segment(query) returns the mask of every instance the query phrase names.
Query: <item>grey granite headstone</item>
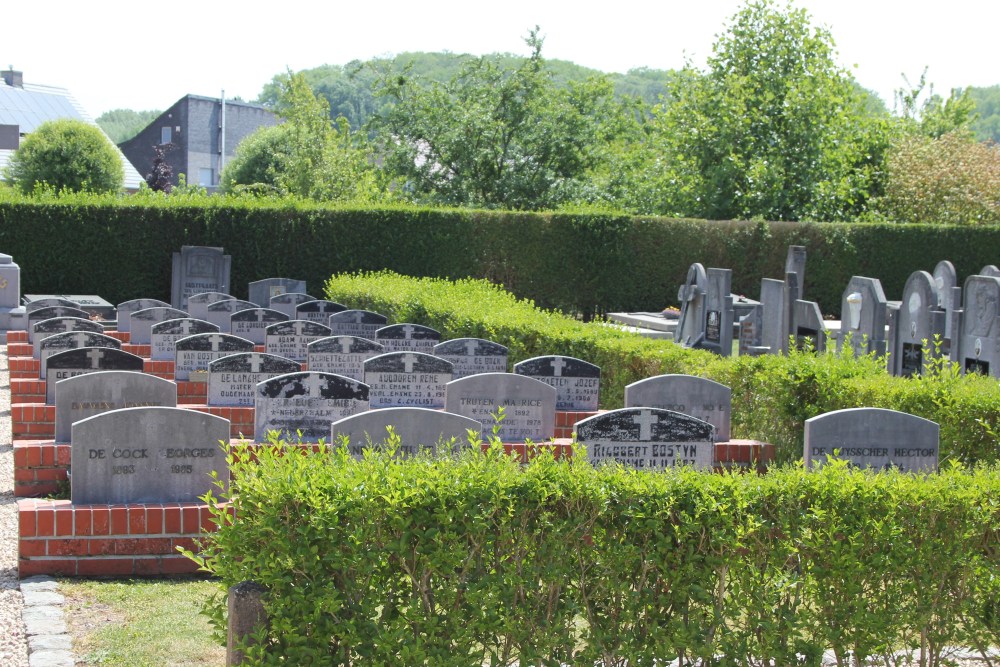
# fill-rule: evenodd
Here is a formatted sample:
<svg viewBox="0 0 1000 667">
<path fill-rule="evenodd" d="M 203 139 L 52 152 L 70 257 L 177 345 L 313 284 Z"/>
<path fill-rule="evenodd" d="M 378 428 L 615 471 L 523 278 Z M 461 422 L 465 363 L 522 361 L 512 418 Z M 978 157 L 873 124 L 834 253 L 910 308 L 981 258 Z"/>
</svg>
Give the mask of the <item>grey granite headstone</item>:
<svg viewBox="0 0 1000 667">
<path fill-rule="evenodd" d="M 482 432 L 491 436 L 495 425 L 498 429 L 497 436 L 504 442 L 544 441 L 553 438 L 555 431 L 556 391 L 554 387 L 530 377 L 504 372 L 492 372 L 473 375 L 454 380 L 446 385 L 445 411 L 477 420 L 482 426 Z M 496 421 L 500 407 L 504 413 L 502 421 Z"/>
<path fill-rule="evenodd" d="M 307 345 L 307 363 L 309 371 L 317 371 L 337 374 L 364 382 L 364 362 L 368 359 L 386 353 L 382 345 L 366 338 L 351 336 L 330 336 L 313 341 Z"/>
<path fill-rule="evenodd" d="M 374 340 L 378 329 L 387 325 L 387 317 L 375 312 L 363 310 L 345 310 L 329 316 L 327 323 L 331 330 L 331 336 L 354 336 Z"/>
<path fill-rule="evenodd" d="M 950 343 L 952 336 L 951 326 L 952 312 L 961 307 L 960 290 L 958 290 L 959 299 L 955 300 L 958 283 L 957 273 L 951 261 L 944 260 L 937 263 L 933 272 L 934 287 L 938 297 L 937 306 L 946 312 L 944 337 Z"/>
<path fill-rule="evenodd" d="M 364 361 L 365 382 L 370 388 L 370 407 L 374 409 L 390 407 L 410 407 L 445 408 L 445 385 L 453 379 L 453 365 L 447 361 L 428 354 L 413 352 L 390 352 Z"/>
<path fill-rule="evenodd" d="M 761 321 L 762 326 L 760 340 L 761 346 L 767 348 L 770 354 L 780 354 L 787 352 L 789 337 L 786 318 L 787 308 L 785 302 L 785 281 L 763 278 L 761 282 L 761 295 L 760 299 L 762 312 Z"/>
<path fill-rule="evenodd" d="M 599 414 L 576 423 L 577 440 L 586 447 L 588 459 L 595 464 L 605 461 L 614 461 L 628 467 L 650 470 L 660 470 L 680 465 L 688 465 L 703 469 L 712 469 L 714 462 L 714 426 L 689 415 L 653 408 L 624 408 Z"/>
<path fill-rule="evenodd" d="M 92 416 L 113 410 L 136 407 L 176 407 L 176 386 L 173 382 L 145 373 L 130 371 L 102 371 L 61 380 L 56 383 L 55 400 L 56 411 L 55 441 L 61 443 L 69 442 L 71 438 L 71 428 L 73 423 Z"/>
<path fill-rule="evenodd" d="M 746 313 L 739 317 L 739 355 L 754 356 L 765 353 L 770 352 L 770 348 L 765 348 L 762 341 L 763 325 L 763 305 L 757 302 L 752 308 L 748 309 Z"/>
<path fill-rule="evenodd" d="M 101 333 L 96 333 L 88 331 L 72 331 L 49 336 L 42 340 L 39 349 L 39 361 L 40 365 L 39 378 L 43 380 L 47 379 L 46 361 L 51 356 L 67 350 L 88 347 L 121 349 L 121 341 Z"/>
<path fill-rule="evenodd" d="M 672 411 L 695 417 L 713 425 L 716 430 L 716 440 L 722 442 L 728 441 L 731 436 L 730 424 L 731 414 L 731 389 L 723 384 L 707 379 L 689 375 L 667 374 L 644 379 L 626 386 L 624 402 L 626 408 L 649 407 Z"/>
<path fill-rule="evenodd" d="M 39 301 L 48 301 L 57 305 L 61 304 L 70 305 L 85 311 L 92 318 L 106 321 L 115 319 L 115 306 L 98 295 L 76 294 L 25 294 L 24 299 L 27 304 L 33 304 Z"/>
<path fill-rule="evenodd" d="M 33 358 L 39 358 L 41 342 L 47 337 L 61 333 L 77 331 L 82 331 L 100 334 L 104 334 L 104 328 L 100 323 L 87 319 L 76 317 L 56 317 L 33 324 L 30 333 L 33 340 Z"/>
<path fill-rule="evenodd" d="M 178 309 L 186 308 L 188 297 L 205 292 L 215 292 L 230 293 L 230 279 L 231 257 L 224 254 L 223 248 L 199 246 L 182 246 L 180 253 L 173 253 L 171 304 Z"/>
<path fill-rule="evenodd" d="M 185 311 L 170 307 L 154 307 L 133 312 L 130 319 L 131 324 L 130 343 L 138 345 L 151 345 L 152 326 L 157 323 L 175 319 L 185 319 L 192 317 Z"/>
<path fill-rule="evenodd" d="M 25 308 L 28 313 L 31 313 L 42 308 L 49 307 L 67 307 L 76 308 L 82 310 L 80 304 L 74 301 L 68 299 L 55 297 L 49 298 L 42 298 L 29 301 L 25 304 Z"/>
<path fill-rule="evenodd" d="M 73 505 L 158 503 L 169 502 L 198 502 L 200 496 L 216 488 L 211 474 L 214 470 L 222 480 L 228 479 L 225 454 L 219 442 L 229 442 L 229 420 L 196 411 L 171 407 L 136 407 L 102 413 L 72 424 L 71 497 Z"/>
<path fill-rule="evenodd" d="M 191 317 L 208 321 L 208 307 L 212 304 L 221 301 L 236 299 L 232 295 L 222 292 L 211 291 L 196 294 L 189 297 L 187 301 L 187 311 Z"/>
<path fill-rule="evenodd" d="M 791 273 L 795 274 L 796 299 L 804 298 L 805 272 L 807 254 L 805 246 L 789 246 L 787 250 L 785 268 L 785 272 L 786 276 Z"/>
<path fill-rule="evenodd" d="M 806 420 L 804 430 L 804 459 L 807 468 L 819 467 L 826 463 L 828 456 L 848 460 L 853 466 L 880 469 L 895 467 L 907 472 L 932 472 L 938 469 L 939 443 L 939 428 L 936 423 L 910 414 L 879 408 L 853 408 L 826 413 Z"/>
<path fill-rule="evenodd" d="M 271 297 L 269 307 L 285 314 L 291 319 L 295 319 L 295 310 L 298 305 L 309 301 L 316 300 L 315 297 L 305 293 L 290 292 Z"/>
<path fill-rule="evenodd" d="M 209 362 L 236 353 L 254 351 L 254 345 L 251 341 L 229 334 L 217 333 L 194 334 L 175 342 L 175 363 L 174 376 L 176 381 L 189 381 L 193 372 L 203 371 L 207 373 Z"/>
<path fill-rule="evenodd" d="M 800 299 L 794 302 L 793 324 L 796 337 L 796 342 L 799 349 L 811 348 L 814 352 L 821 353 L 825 351 L 827 330 L 817 303 Z"/>
<path fill-rule="evenodd" d="M 301 280 L 285 278 L 269 278 L 248 283 L 248 300 L 263 308 L 270 308 L 270 301 L 272 297 L 288 293 L 303 293 L 307 291 L 305 281 Z"/>
<path fill-rule="evenodd" d="M 156 307 L 170 307 L 170 304 L 156 299 L 141 298 L 126 301 L 116 305 L 117 321 L 116 328 L 118 332 L 131 332 L 131 314 L 139 310 L 143 310 Z"/>
<path fill-rule="evenodd" d="M 46 404 L 54 404 L 56 386 L 59 381 L 80 375 L 110 370 L 118 370 L 142 372 L 144 368 L 144 363 L 141 357 L 113 348 L 79 348 L 64 351 L 50 356 L 46 362 Z"/>
<path fill-rule="evenodd" d="M 703 266 L 699 262 L 690 266 L 685 284 L 679 289 L 678 298 L 681 304 L 678 325 L 674 333 L 674 341 L 686 347 L 697 347 L 703 340 L 705 335 L 706 319 L 706 311 L 705 302 L 708 286 L 707 275 Z"/>
<path fill-rule="evenodd" d="M 514 365 L 514 373 L 532 377 L 556 388 L 557 392 L 556 409 L 560 411 L 596 411 L 598 407 L 600 386 L 600 368 L 594 364 L 571 357 L 554 355 L 537 357 L 522 361 Z"/>
<path fill-rule="evenodd" d="M 220 333 L 220 328 L 216 325 L 206 321 L 192 318 L 178 318 L 155 323 L 151 328 L 151 352 L 150 359 L 155 360 L 165 360 L 174 361 L 176 357 L 176 342 L 181 339 L 192 335 L 206 333 Z"/>
<path fill-rule="evenodd" d="M 857 357 L 873 353 L 881 358 L 886 352 L 887 302 L 880 281 L 876 279 L 854 275 L 842 294 L 841 307 L 841 327 L 837 342 L 838 353 L 842 353 L 845 344 L 849 339 L 849 347 Z"/>
<path fill-rule="evenodd" d="M 978 275 L 989 277 L 1000 278 L 1000 269 L 996 265 L 990 264 L 990 265 L 983 266 Z"/>
<path fill-rule="evenodd" d="M 480 373 L 507 373 L 508 351 L 507 347 L 488 340 L 477 338 L 461 338 L 446 341 L 435 345 L 433 349 L 433 355 L 449 360 L 454 366 L 454 375 L 456 379 Z"/>
<path fill-rule="evenodd" d="M 301 372 L 301 365 L 296 361 L 264 353 L 252 352 L 242 352 L 218 358 L 208 363 L 208 405 L 217 406 L 254 406 L 256 394 L 256 384 L 280 375 Z"/>
<path fill-rule="evenodd" d="M 312 300 L 297 305 L 295 311 L 295 319 L 310 321 L 326 325 L 330 316 L 337 313 L 347 310 L 346 306 L 332 301 L 324 300 Z"/>
<path fill-rule="evenodd" d="M 921 375 L 926 371 L 930 362 L 940 356 L 945 327 L 945 311 L 939 307 L 938 295 L 931 275 L 925 271 L 916 271 L 910 275 L 904 287 L 902 300 L 895 314 L 895 320 L 891 328 L 890 343 L 891 347 L 888 364 L 888 369 L 891 374 L 899 376 Z"/>
<path fill-rule="evenodd" d="M 232 334 L 251 340 L 257 345 L 266 345 L 266 328 L 275 323 L 289 321 L 288 315 L 269 308 L 252 308 L 233 313 L 230 318 Z"/>
<path fill-rule="evenodd" d="M 705 298 L 705 331 L 703 339 L 698 347 L 702 349 L 706 349 L 722 356 L 732 356 L 734 313 L 733 295 L 731 293 L 731 281 L 732 271 L 728 269 L 708 268 L 707 273 L 707 290 Z"/>
<path fill-rule="evenodd" d="M 478 421 L 459 415 L 426 408 L 400 408 L 374 410 L 347 417 L 332 424 L 330 442 L 337 447 L 343 435 L 348 438 L 348 451 L 358 459 L 368 447 L 379 448 L 387 438 L 389 425 L 400 440 L 397 454 L 413 455 L 426 448 L 436 452 L 438 444 L 452 444 L 456 449 L 467 448 L 469 444 L 469 430 L 473 431 L 477 439 L 481 437 L 481 426 Z"/>
<path fill-rule="evenodd" d="M 377 330 L 375 340 L 384 346 L 387 352 L 401 352 L 406 351 L 433 354 L 434 347 L 441 341 L 441 333 L 433 328 L 421 325 L 408 323 L 401 323 L 383 327 Z"/>
<path fill-rule="evenodd" d="M 206 320 L 218 326 L 221 332 L 226 333 L 233 333 L 231 330 L 231 318 L 233 314 L 247 310 L 253 310 L 257 309 L 257 305 L 251 302 L 237 299 L 229 299 L 212 303 L 207 306 L 207 313 Z"/>
<path fill-rule="evenodd" d="M 301 320 L 291 320 L 270 325 L 265 329 L 265 352 L 297 361 L 307 361 L 308 353 L 308 344 L 319 339 L 331 336 L 329 327 L 318 323 Z"/>
<path fill-rule="evenodd" d="M 1000 377 L 1000 327 L 998 307 L 1000 300 L 1000 278 L 981 275 L 967 277 L 963 291 L 963 308 L 957 345 L 953 344 L 952 351 L 953 359 L 959 362 L 964 372 L 977 372 L 987 376 Z"/>
<path fill-rule="evenodd" d="M 39 309 L 26 314 L 27 330 L 29 334 L 29 342 L 34 343 L 34 326 L 40 322 L 50 319 L 59 318 L 74 318 L 88 320 L 90 319 L 89 314 L 85 311 L 75 308 L 63 306 L 52 306 Z"/>
<path fill-rule="evenodd" d="M 366 384 L 338 375 L 316 372 L 299 372 L 278 376 L 260 383 L 256 386 L 255 415 L 255 441 L 260 442 L 267 441 L 269 432 L 278 431 L 286 441 L 316 442 L 330 438 L 332 422 L 368 410 L 369 389 Z"/>
<path fill-rule="evenodd" d="M 21 304 L 21 294 L 20 267 L 15 263 L 10 255 L 0 253 L 0 332 L 16 329 L 23 329 L 27 327 L 26 318 L 26 310 Z M 4 335 L 0 333 L 0 340 Z"/>
</svg>

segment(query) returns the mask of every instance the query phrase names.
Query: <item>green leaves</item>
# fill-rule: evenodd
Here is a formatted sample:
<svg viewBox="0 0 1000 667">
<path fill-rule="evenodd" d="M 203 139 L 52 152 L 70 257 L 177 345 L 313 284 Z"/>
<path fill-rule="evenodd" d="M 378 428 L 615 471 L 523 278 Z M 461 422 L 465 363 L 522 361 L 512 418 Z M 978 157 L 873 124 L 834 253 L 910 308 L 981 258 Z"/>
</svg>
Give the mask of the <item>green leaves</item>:
<svg viewBox="0 0 1000 667">
<path fill-rule="evenodd" d="M 25 138 L 21 145 L 13 154 L 6 169 L 6 175 L 24 194 L 32 194 L 38 191 L 80 191 L 98 193 L 117 193 L 123 188 L 124 172 L 120 156 L 108 139 L 98 128 L 83 121 L 66 119 L 44 122 Z"/>
</svg>

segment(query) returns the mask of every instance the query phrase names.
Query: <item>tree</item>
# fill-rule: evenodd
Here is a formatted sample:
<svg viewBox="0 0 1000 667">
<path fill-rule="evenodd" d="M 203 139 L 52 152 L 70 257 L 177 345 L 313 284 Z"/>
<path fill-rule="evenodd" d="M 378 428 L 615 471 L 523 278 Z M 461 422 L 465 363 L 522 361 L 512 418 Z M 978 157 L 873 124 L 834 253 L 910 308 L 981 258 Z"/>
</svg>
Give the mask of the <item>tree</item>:
<svg viewBox="0 0 1000 667">
<path fill-rule="evenodd" d="M 40 186 L 46 186 L 59 190 L 66 189 L 75 191 L 116 192 L 122 189 L 124 178 L 123 167 L 118 153 L 107 137 L 96 127 L 80 120 L 65 119 L 44 122 L 28 135 L 12 156 L 5 175 L 23 192 L 30 193 Z"/>
<path fill-rule="evenodd" d="M 128 109 L 115 109 L 101 114 L 95 121 L 114 143 L 120 144 L 134 137 L 159 116 L 161 112 L 157 110 L 143 111 L 136 111 Z"/>
<path fill-rule="evenodd" d="M 153 147 L 154 151 L 154 158 L 151 172 L 145 176 L 145 181 L 151 190 L 157 192 L 162 192 L 169 194 L 173 187 L 171 180 L 172 174 L 172 167 L 165 161 L 165 153 L 173 148 L 174 144 L 160 144 Z"/>
</svg>

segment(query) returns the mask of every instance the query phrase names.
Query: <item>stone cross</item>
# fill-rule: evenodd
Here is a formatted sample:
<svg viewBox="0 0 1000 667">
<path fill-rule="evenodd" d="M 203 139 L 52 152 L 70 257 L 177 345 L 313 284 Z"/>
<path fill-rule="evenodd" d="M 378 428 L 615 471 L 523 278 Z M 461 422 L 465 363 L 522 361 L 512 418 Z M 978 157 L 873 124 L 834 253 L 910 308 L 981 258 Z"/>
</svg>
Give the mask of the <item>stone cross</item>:
<svg viewBox="0 0 1000 667">
<path fill-rule="evenodd" d="M 92 349 L 85 354 L 91 361 L 91 369 L 98 369 L 100 361 L 104 358 L 104 354 L 101 350 L 97 349 Z"/>
<path fill-rule="evenodd" d="M 314 373 L 309 373 L 306 378 L 304 385 L 308 392 L 307 395 L 310 397 L 318 397 L 322 395 L 322 386 L 324 382 L 324 377 Z"/>
<path fill-rule="evenodd" d="M 466 354 L 470 356 L 474 356 L 476 352 L 477 346 L 477 342 L 473 340 L 465 341 L 465 346 Z"/>
<path fill-rule="evenodd" d="M 633 416 L 632 421 L 640 427 L 639 441 L 650 441 L 652 436 L 651 427 L 659 422 L 658 417 L 647 410 L 642 410 L 639 415 Z"/>
<path fill-rule="evenodd" d="M 556 357 L 550 362 L 554 370 L 554 376 L 558 377 L 562 377 L 562 371 L 566 364 L 565 360 L 560 357 Z"/>
<path fill-rule="evenodd" d="M 251 373 L 257 373 L 261 372 L 261 368 L 262 360 L 260 356 L 256 354 L 251 354 L 249 357 L 251 368 Z"/>
<path fill-rule="evenodd" d="M 351 353 L 353 347 L 352 342 L 350 338 L 345 336 L 338 339 L 341 349 L 341 353 L 346 354 Z"/>
<path fill-rule="evenodd" d="M 212 335 L 207 338 L 211 345 L 211 351 L 215 352 L 219 350 L 219 346 L 223 340 L 221 336 L 217 335 Z"/>
<path fill-rule="evenodd" d="M 402 358 L 404 364 L 405 372 L 408 373 L 413 373 L 413 366 L 418 360 L 416 356 L 412 354 L 405 354 Z"/>
<path fill-rule="evenodd" d="M 403 327 L 404 336 L 406 340 L 411 340 L 414 332 L 414 327 L 408 324 Z"/>
</svg>

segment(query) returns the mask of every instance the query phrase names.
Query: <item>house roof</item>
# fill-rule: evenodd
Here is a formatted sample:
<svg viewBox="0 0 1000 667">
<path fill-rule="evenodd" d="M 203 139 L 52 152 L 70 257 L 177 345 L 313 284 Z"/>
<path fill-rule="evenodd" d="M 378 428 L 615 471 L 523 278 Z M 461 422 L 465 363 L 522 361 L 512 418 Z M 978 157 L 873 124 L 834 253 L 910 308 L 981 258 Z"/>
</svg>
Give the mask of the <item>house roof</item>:
<svg viewBox="0 0 1000 667">
<path fill-rule="evenodd" d="M 18 125 L 20 135 L 30 134 L 43 122 L 65 118 L 81 120 L 100 129 L 97 124 L 70 93 L 67 89 L 57 87 L 25 83 L 23 87 L 9 85 L 0 79 L 0 125 Z M 121 160 L 124 171 L 124 187 L 129 190 L 138 190 L 144 179 L 109 138 L 108 142 L 114 147 Z M 14 151 L 0 149 L 0 171 L 6 166 Z"/>
</svg>

